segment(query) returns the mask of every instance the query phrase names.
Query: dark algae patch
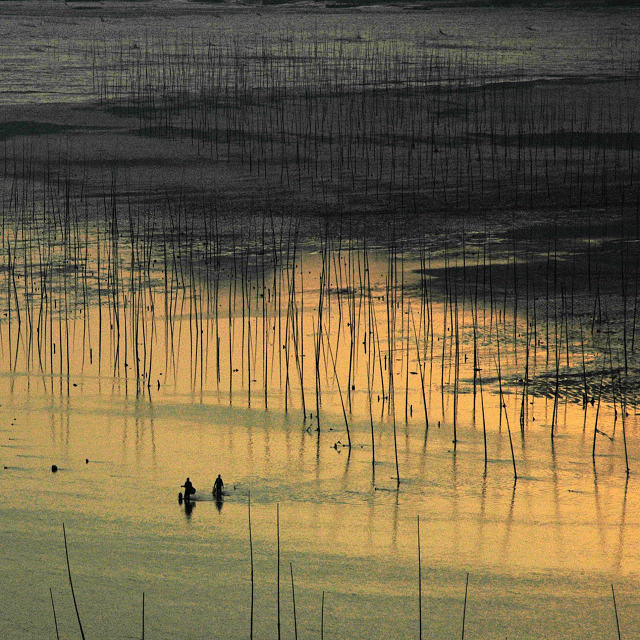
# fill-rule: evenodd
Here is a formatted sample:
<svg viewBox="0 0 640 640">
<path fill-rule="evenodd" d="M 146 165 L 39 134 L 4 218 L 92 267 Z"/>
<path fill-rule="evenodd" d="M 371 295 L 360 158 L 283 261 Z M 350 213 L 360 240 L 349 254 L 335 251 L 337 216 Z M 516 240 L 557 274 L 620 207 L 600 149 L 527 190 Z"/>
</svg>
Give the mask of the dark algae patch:
<svg viewBox="0 0 640 640">
<path fill-rule="evenodd" d="M 63 125 L 47 122 L 25 121 L 10 121 L 8 122 L 0 123 L 0 140 L 5 140 L 19 136 L 32 136 L 58 134 L 77 129 L 77 127 L 69 125 Z"/>
</svg>

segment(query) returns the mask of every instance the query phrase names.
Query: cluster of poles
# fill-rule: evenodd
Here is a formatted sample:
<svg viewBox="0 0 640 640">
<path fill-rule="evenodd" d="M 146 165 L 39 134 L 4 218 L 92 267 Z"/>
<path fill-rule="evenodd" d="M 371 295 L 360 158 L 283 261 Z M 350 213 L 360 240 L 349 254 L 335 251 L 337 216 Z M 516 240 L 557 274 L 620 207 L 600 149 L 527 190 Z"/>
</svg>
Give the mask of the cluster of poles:
<svg viewBox="0 0 640 640">
<path fill-rule="evenodd" d="M 534 207 L 622 207 L 638 199 L 638 114 L 637 83 L 640 55 L 636 49 L 610 50 L 610 79 L 606 84 L 539 80 L 516 57 L 447 48 L 418 41 L 401 42 L 317 35 L 309 40 L 303 34 L 277 34 L 245 42 L 223 32 L 165 39 L 148 37 L 139 43 L 95 41 L 83 51 L 92 69 L 93 91 L 104 107 L 135 117 L 141 134 L 191 141 L 203 156 L 226 162 L 330 206 L 342 198 L 354 203 L 384 203 L 423 209 L 473 210 L 493 206 Z"/>
<path fill-rule="evenodd" d="M 445 219 L 439 233 L 425 219 L 397 216 L 380 218 L 377 229 L 368 218 L 346 215 L 315 220 L 263 204 L 238 220 L 221 197 L 193 199 L 173 194 L 133 200 L 121 194 L 114 174 L 101 196 L 89 195 L 82 178 L 56 159 L 43 167 L 32 161 L 27 149 L 5 149 L 3 181 L 10 186 L 2 202 L 0 234 L 5 269 L 0 272 L 0 349 L 11 373 L 32 373 L 50 393 L 69 394 L 75 377 L 108 378 L 139 394 L 152 394 L 164 386 L 189 384 L 190 392 L 215 392 L 232 403 L 245 399 L 247 406 L 300 411 L 303 422 L 319 432 L 341 414 L 349 450 L 352 445 L 352 422 L 369 422 L 372 471 L 376 464 L 375 429 L 388 420 L 393 426 L 398 484 L 396 422 L 423 424 L 425 448 L 433 420 L 451 425 L 454 450 L 458 441 L 459 400 L 472 394 L 474 418 L 481 413 L 486 445 L 485 388 L 491 384 L 489 406 L 498 405 L 498 426 L 506 425 L 517 479 L 512 433 L 518 422 L 522 439 L 530 422 L 530 399 L 542 395 L 554 400 L 549 432 L 552 443 L 559 426 L 559 406 L 564 399 L 582 403 L 585 430 L 592 419 L 594 462 L 598 435 L 613 437 L 621 417 L 627 473 L 626 408 L 636 403 L 640 272 L 638 209 L 627 213 L 605 228 L 589 219 L 584 240 L 568 235 L 556 219 L 542 242 L 535 227 L 523 233 L 516 223 L 499 235 L 487 220 L 471 233 L 458 218 Z M 613 436 L 599 423 L 602 403 L 614 409 Z"/>
</svg>

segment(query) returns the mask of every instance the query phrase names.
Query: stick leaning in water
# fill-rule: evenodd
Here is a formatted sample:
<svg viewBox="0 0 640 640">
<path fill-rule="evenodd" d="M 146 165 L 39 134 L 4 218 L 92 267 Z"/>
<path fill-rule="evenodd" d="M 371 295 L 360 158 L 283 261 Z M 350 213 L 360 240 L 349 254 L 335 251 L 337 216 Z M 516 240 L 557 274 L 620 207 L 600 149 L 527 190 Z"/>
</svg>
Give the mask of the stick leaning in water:
<svg viewBox="0 0 640 640">
<path fill-rule="evenodd" d="M 464 640 L 465 634 L 465 626 L 466 616 L 467 600 L 468 588 L 469 578 L 469 574 L 467 571 L 466 577 L 465 594 L 463 611 L 462 628 L 461 636 L 461 640 Z"/>
<path fill-rule="evenodd" d="M 63 522 L 63 532 L 65 551 L 68 574 L 73 601 L 76 614 L 82 639 L 85 640 L 85 636 L 82 625 L 78 608 L 74 590 L 70 568 L 65 526 Z"/>
<path fill-rule="evenodd" d="M 421 556 L 420 533 L 420 519 L 418 514 L 417 519 L 417 538 L 418 560 L 418 598 L 419 620 L 419 640 L 422 640 L 422 600 L 421 577 Z"/>
<path fill-rule="evenodd" d="M 254 573 L 253 550 L 252 538 L 251 517 L 251 512 L 250 491 L 248 497 L 248 518 L 249 540 L 250 555 L 251 581 L 251 598 L 250 621 L 250 639 L 253 639 L 254 606 Z"/>
<path fill-rule="evenodd" d="M 621 640 L 621 634 L 618 615 L 614 588 L 613 584 L 611 584 L 612 595 L 615 615 L 616 621 L 617 632 L 618 640 Z"/>
<path fill-rule="evenodd" d="M 49 588 L 50 594 L 53 613 L 56 636 L 57 640 L 59 640 L 60 639 L 56 614 L 55 607 L 52 590 L 53 589 Z"/>
<path fill-rule="evenodd" d="M 297 621 L 296 611 L 294 579 L 293 574 L 292 563 L 290 563 L 291 586 L 292 594 L 293 611 L 294 631 L 294 636 L 295 640 L 298 640 Z"/>
<path fill-rule="evenodd" d="M 279 503 L 277 503 L 276 517 L 277 531 L 277 632 L 278 640 L 282 639 L 281 638 L 281 630 L 280 607 L 280 537 L 279 514 Z"/>
</svg>

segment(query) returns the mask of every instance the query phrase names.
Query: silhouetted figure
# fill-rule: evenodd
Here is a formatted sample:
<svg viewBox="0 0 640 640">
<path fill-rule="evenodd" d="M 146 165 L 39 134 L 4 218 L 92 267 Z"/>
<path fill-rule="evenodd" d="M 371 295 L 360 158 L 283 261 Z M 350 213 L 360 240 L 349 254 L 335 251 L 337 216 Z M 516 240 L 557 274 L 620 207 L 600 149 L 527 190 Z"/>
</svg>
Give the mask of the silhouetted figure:
<svg viewBox="0 0 640 640">
<path fill-rule="evenodd" d="M 191 496 L 195 494 L 196 491 L 191 482 L 188 476 L 184 484 L 185 485 L 180 485 L 185 488 L 184 497 L 185 502 L 190 502 Z"/>
<path fill-rule="evenodd" d="M 224 485 L 220 474 L 218 474 L 213 486 L 213 494 L 216 500 L 222 500 Z"/>
</svg>

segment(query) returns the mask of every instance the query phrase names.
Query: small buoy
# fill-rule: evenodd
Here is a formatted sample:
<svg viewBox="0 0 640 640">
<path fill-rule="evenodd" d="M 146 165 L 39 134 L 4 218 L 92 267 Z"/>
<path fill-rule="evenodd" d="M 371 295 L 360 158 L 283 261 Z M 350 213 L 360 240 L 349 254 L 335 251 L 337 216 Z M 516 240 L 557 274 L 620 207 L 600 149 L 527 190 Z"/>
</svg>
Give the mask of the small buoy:
<svg viewBox="0 0 640 640">
<path fill-rule="evenodd" d="M 51 471 L 54 473 L 58 471 L 58 469 L 57 465 L 53 464 L 51 467 Z"/>
</svg>

